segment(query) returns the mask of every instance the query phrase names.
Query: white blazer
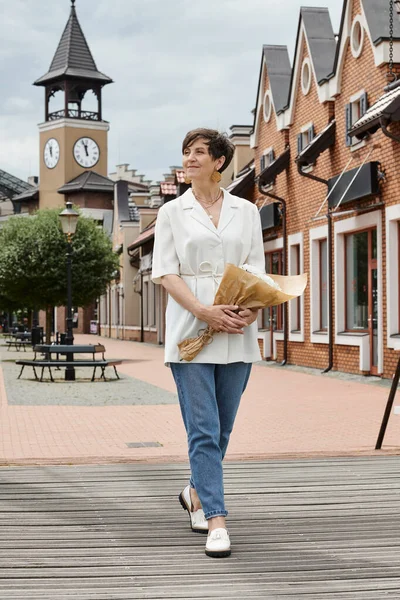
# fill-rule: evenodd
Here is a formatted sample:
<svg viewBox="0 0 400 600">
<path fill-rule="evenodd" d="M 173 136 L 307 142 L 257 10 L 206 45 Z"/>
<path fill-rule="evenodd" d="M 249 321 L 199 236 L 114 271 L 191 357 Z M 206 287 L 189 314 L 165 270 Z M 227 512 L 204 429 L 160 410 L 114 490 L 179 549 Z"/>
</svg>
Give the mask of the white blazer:
<svg viewBox="0 0 400 600">
<path fill-rule="evenodd" d="M 206 212 L 196 200 L 189 188 L 182 196 L 163 205 L 158 212 L 155 231 L 155 241 L 153 254 L 152 277 L 153 283 L 160 284 L 162 276 L 169 274 L 179 275 L 185 282 L 196 297 L 205 305 L 212 305 L 226 263 L 231 263 L 238 266 L 247 263 L 265 273 L 265 260 L 260 217 L 257 207 L 247 200 L 232 195 L 225 190 L 218 227 L 213 224 Z M 192 362 L 223 364 L 238 362 L 255 362 L 261 359 L 257 338 L 257 320 L 250 326 L 245 328 L 243 335 L 220 333 L 215 333 L 211 344 L 204 347 Z M 184 339 L 195 336 L 208 325 L 198 319 L 169 296 L 166 313 L 165 363 L 181 362 L 177 344 Z"/>
</svg>

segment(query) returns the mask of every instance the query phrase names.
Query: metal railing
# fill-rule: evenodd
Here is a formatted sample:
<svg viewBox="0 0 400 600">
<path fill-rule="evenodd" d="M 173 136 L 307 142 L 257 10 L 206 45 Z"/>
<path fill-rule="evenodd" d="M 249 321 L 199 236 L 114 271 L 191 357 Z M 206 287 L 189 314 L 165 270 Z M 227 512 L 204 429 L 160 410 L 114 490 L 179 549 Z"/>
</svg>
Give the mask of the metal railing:
<svg viewBox="0 0 400 600">
<path fill-rule="evenodd" d="M 65 109 L 63 109 L 53 112 L 48 115 L 48 121 L 56 120 L 62 118 L 73 118 L 85 120 L 96 121 L 100 120 L 98 112 L 88 111 L 80 111 L 77 109 L 68 109 L 66 112 Z"/>
</svg>

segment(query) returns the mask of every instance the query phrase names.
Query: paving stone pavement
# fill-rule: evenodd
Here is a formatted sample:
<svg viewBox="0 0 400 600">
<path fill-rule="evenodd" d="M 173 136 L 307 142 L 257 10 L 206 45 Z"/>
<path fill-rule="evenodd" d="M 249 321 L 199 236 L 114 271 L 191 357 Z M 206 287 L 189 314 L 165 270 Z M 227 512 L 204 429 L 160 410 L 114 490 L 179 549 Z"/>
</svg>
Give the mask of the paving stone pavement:
<svg viewBox="0 0 400 600">
<path fill-rule="evenodd" d="M 177 395 L 149 383 L 121 374 L 119 380 L 114 377 L 114 372 L 110 368 L 106 374 L 107 382 L 97 379 L 92 383 L 91 378 L 92 371 L 88 369 L 76 369 L 76 381 L 67 383 L 64 379 L 64 369 L 58 370 L 52 369 L 54 383 L 45 378 L 43 382 L 35 381 L 32 368 L 26 366 L 21 379 L 16 379 L 16 370 L 20 368 L 15 365 L 14 359 L 2 360 L 3 374 L 7 391 L 8 405 L 22 405 L 41 406 L 45 405 L 66 406 L 111 406 L 134 405 L 155 405 L 174 404 L 178 403 Z"/>
<path fill-rule="evenodd" d="M 90 383 L 86 372 L 82 381 L 71 382 L 41 383 L 34 381 L 31 369 L 25 370 L 21 381 L 17 380 L 19 369 L 12 361 L 29 353 L 0 350 L 0 464 L 64 464 L 143 461 L 187 461 L 186 436 L 176 398 L 174 382 L 170 370 L 163 365 L 163 347 L 91 336 L 76 336 L 76 343 L 104 343 L 107 357 L 124 359 L 118 370 L 122 380 Z M 228 453 L 227 459 L 376 454 L 374 448 L 388 393 L 388 382 L 366 385 L 367 380 L 347 376 L 323 375 L 277 366 L 255 365 L 238 414 Z M 383 446 L 383 453 L 400 453 L 399 415 L 392 414 Z M 400 405 L 400 398 L 394 403 Z"/>
</svg>

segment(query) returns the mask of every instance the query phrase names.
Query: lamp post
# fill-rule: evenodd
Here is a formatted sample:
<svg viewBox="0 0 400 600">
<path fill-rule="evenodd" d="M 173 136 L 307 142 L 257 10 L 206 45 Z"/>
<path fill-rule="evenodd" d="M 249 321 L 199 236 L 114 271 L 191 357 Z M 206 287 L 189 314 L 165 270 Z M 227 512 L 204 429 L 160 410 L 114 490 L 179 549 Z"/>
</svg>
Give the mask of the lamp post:
<svg viewBox="0 0 400 600">
<path fill-rule="evenodd" d="M 73 235 L 75 234 L 79 215 L 72 207 L 72 202 L 66 202 L 66 208 L 59 214 L 63 232 L 66 236 L 67 240 L 67 301 L 66 328 L 66 345 L 73 345 L 72 316 L 72 274 L 71 270 L 72 246 L 71 240 Z M 65 380 L 70 381 L 75 381 L 75 370 L 73 366 L 67 364 L 65 374 Z M 73 362 L 73 353 L 67 354 L 66 357 L 67 362 Z"/>
</svg>

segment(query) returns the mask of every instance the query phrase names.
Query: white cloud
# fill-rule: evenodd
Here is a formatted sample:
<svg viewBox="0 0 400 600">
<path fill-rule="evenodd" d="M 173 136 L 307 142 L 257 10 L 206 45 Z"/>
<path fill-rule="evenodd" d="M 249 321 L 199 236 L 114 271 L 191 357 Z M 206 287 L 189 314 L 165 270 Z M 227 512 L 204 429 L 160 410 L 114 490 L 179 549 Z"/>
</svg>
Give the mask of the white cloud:
<svg viewBox="0 0 400 600">
<path fill-rule="evenodd" d="M 252 123 L 251 111 L 255 104 L 262 44 L 287 44 L 292 56 L 296 35 L 300 5 L 315 5 L 315 0 L 285 0 L 283 12 L 281 0 L 203 0 L 197 3 L 185 0 L 77 0 L 76 6 L 79 20 L 99 69 L 114 79 L 115 83 L 103 89 L 103 115 L 111 124 L 109 136 L 109 171 L 114 170 L 115 163 L 126 162 L 150 178 L 159 178 L 172 165 L 181 163 L 180 144 L 187 130 L 196 126 L 207 125 L 227 130 L 232 123 Z M 39 164 L 37 123 L 43 119 L 44 90 L 32 87 L 32 82 L 47 71 L 68 18 L 68 3 L 51 0 L 0 0 L 0 137 L 0 167 L 19 175 L 37 174 Z M 329 7 L 335 31 L 338 30 L 341 6 L 339 0 L 326 0 L 321 3 Z"/>
</svg>

